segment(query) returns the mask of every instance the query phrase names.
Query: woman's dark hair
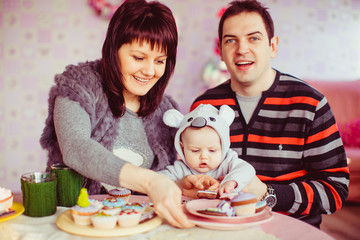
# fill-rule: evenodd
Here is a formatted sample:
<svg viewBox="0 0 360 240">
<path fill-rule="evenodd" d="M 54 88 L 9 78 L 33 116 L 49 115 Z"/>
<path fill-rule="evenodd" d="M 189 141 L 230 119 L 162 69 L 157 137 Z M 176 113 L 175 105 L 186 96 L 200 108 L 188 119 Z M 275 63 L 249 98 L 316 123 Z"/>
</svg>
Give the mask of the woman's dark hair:
<svg viewBox="0 0 360 240">
<path fill-rule="evenodd" d="M 273 21 L 268 11 L 268 8 L 264 7 L 261 3 L 255 0 L 235 0 L 230 3 L 229 6 L 225 11 L 220 20 L 218 30 L 218 35 L 221 46 L 222 41 L 223 29 L 224 21 L 228 18 L 239 14 L 243 12 L 253 12 L 257 13 L 262 17 L 269 40 L 269 44 L 271 44 L 271 39 L 273 38 L 274 34 L 274 26 Z"/>
<path fill-rule="evenodd" d="M 110 21 L 102 50 L 101 73 L 103 80 L 103 88 L 108 100 L 111 111 L 115 117 L 121 117 L 125 112 L 125 102 L 123 94 L 124 87 L 122 81 L 122 74 L 120 70 L 118 59 L 118 51 L 121 46 L 136 41 L 142 42 L 144 41 L 149 43 L 152 49 L 159 46 L 159 50 L 164 51 L 167 55 L 166 66 L 164 74 L 150 90 L 146 95 L 140 97 L 140 108 L 138 112 L 138 116 L 147 116 L 155 111 L 161 102 L 165 89 L 174 70 L 176 62 L 176 55 L 178 39 L 177 29 L 175 20 L 170 9 L 164 5 L 156 1 L 150 2 L 143 0 L 127 0 L 116 11 Z"/>
</svg>

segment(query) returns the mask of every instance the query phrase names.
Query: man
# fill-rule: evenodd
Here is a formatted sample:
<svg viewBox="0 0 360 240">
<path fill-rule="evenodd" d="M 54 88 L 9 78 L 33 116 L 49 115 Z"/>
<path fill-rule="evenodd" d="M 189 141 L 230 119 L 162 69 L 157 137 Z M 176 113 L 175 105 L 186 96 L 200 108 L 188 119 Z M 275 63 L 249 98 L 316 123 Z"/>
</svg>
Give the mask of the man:
<svg viewBox="0 0 360 240">
<path fill-rule="evenodd" d="M 325 97 L 303 81 L 292 76 L 279 72 L 271 67 L 271 59 L 275 57 L 278 49 L 278 37 L 274 36 L 274 29 L 273 22 L 266 8 L 256 1 L 244 0 L 246 1 L 233 1 L 223 15 L 219 24 L 219 47 L 221 58 L 225 63 L 230 74 L 230 80 L 214 88 L 208 90 L 194 101 L 191 109 L 195 108 L 200 104 L 212 104 L 218 108 L 225 104 L 231 106 L 236 113 L 236 117 L 231 127 L 231 148 L 237 152 L 240 157 L 253 165 L 258 177 L 243 190 L 254 193 L 258 199 L 265 199 L 273 209 L 303 220 L 319 228 L 321 221 L 321 214 L 329 214 L 339 210 L 346 199 L 348 194 L 349 173 L 344 149 L 333 114 Z"/>
</svg>

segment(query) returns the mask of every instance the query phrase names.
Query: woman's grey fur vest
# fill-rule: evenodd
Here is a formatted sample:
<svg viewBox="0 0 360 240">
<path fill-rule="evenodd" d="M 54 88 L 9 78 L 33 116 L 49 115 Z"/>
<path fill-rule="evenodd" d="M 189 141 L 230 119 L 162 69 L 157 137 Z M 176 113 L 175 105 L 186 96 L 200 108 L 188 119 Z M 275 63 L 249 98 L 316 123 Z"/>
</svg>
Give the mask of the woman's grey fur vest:
<svg viewBox="0 0 360 240">
<path fill-rule="evenodd" d="M 54 126 L 53 117 L 54 103 L 56 96 L 65 96 L 74 101 L 79 102 L 89 115 L 92 129 L 91 138 L 97 141 L 110 151 L 112 151 L 115 138 L 117 137 L 120 118 L 115 118 L 110 110 L 106 96 L 103 91 L 102 86 L 102 78 L 99 73 L 99 68 L 100 60 L 91 62 L 81 63 L 78 65 L 71 65 L 67 67 L 64 73 L 55 76 L 55 85 L 51 88 L 48 101 L 49 105 L 48 114 L 43 132 L 40 141 L 42 148 L 48 151 L 47 171 L 53 163 L 63 163 L 62 155 L 58 144 Z M 164 96 L 160 105 L 156 111 L 143 119 L 146 133 L 148 137 L 148 141 L 156 157 L 154 161 L 153 170 L 162 170 L 168 165 L 173 163 L 176 158 L 176 152 L 174 146 L 174 137 L 176 130 L 168 127 L 162 122 L 163 113 L 167 110 L 173 108 L 177 108 L 177 104 L 168 96 Z M 91 179 L 86 179 L 86 184 L 89 194 L 99 194 L 101 190 L 101 184 Z"/>
</svg>

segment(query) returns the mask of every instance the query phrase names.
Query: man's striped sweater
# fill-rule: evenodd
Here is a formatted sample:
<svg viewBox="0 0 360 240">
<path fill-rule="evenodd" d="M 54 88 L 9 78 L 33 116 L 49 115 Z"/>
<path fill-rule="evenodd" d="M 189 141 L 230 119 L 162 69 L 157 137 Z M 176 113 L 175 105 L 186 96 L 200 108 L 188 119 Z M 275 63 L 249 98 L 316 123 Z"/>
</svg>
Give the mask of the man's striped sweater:
<svg viewBox="0 0 360 240">
<path fill-rule="evenodd" d="M 282 212 L 317 226 L 321 223 L 321 214 L 330 214 L 341 208 L 348 195 L 349 171 L 347 165 L 345 152 L 332 111 L 326 99 L 323 95 L 303 81 L 289 75 L 283 74 L 277 71 L 276 77 L 270 89 L 262 93 L 261 99 L 247 125 L 236 99 L 236 94 L 231 89 L 230 80 L 212 89 L 208 90 L 194 101 L 191 110 L 201 104 L 211 104 L 217 107 L 227 104 L 236 112 L 236 117 L 231 127 L 230 133 L 231 137 L 231 148 L 237 152 L 240 157 L 253 165 L 260 180 L 273 186 L 276 193 L 278 202 L 273 210 Z"/>
</svg>

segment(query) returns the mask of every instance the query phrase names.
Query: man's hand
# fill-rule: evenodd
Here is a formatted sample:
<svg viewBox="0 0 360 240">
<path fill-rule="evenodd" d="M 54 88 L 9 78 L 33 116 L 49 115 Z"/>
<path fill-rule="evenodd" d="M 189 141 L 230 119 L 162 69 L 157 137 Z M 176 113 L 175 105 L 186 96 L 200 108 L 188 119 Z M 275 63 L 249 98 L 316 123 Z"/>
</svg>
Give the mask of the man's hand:
<svg viewBox="0 0 360 240">
<path fill-rule="evenodd" d="M 243 192 L 251 193 L 255 195 L 256 196 L 258 201 L 260 201 L 266 193 L 267 192 L 267 188 L 266 184 L 261 181 L 256 175 L 251 182 L 242 189 Z"/>
<path fill-rule="evenodd" d="M 199 174 L 195 175 L 188 175 L 181 179 L 176 182 L 179 187 L 181 190 L 183 195 L 193 198 L 197 198 L 197 191 L 207 189 L 217 189 L 219 185 L 219 181 L 207 175 L 203 174 Z"/>
</svg>

